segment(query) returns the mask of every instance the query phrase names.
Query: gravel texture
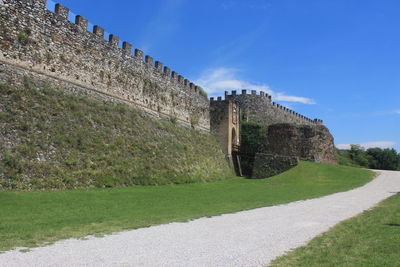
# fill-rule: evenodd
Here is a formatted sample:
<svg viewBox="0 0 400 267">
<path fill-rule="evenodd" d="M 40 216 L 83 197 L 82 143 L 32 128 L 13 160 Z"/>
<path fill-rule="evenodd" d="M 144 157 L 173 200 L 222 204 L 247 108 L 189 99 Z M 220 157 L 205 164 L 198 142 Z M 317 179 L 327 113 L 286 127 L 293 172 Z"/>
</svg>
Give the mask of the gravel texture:
<svg viewBox="0 0 400 267">
<path fill-rule="evenodd" d="M 291 249 L 304 245 L 312 238 L 326 231 L 331 227 L 343 220 L 350 218 L 358 214 L 400 191 L 400 172 L 380 171 L 380 176 L 364 186 L 347 192 L 339 193 L 316 199 L 295 202 L 283 205 L 268 207 L 208 218 L 203 218 L 184 223 L 174 223 L 124 232 L 100 238 L 91 237 L 87 240 L 64 240 L 50 246 L 32 249 L 31 253 L 23 253 L 16 250 L 0 254 L 0 266 L 158 266 L 265 266 L 273 259 Z"/>
</svg>

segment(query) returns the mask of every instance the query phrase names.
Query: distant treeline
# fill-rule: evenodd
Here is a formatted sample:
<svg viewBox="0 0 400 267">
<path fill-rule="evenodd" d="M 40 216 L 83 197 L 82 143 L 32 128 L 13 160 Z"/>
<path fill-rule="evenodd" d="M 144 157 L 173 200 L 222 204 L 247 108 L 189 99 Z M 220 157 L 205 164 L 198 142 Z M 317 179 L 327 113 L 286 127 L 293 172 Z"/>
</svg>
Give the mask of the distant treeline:
<svg viewBox="0 0 400 267">
<path fill-rule="evenodd" d="M 339 160 L 339 164 L 343 165 L 358 166 L 374 169 L 391 170 L 400 170 L 400 154 L 394 149 L 389 149 L 373 148 L 365 149 L 359 145 L 351 145 L 351 148 L 348 150 L 338 150 Z"/>
</svg>

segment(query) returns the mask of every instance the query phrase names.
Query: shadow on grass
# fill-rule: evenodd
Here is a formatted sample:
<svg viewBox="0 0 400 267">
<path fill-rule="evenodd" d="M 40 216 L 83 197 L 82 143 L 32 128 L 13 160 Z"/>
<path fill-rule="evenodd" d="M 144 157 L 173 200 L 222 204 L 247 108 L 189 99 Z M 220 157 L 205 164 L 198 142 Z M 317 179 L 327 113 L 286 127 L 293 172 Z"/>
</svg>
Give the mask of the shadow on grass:
<svg viewBox="0 0 400 267">
<path fill-rule="evenodd" d="M 384 224 L 387 226 L 389 226 L 400 227 L 400 224 L 392 223 L 388 224 Z"/>
</svg>

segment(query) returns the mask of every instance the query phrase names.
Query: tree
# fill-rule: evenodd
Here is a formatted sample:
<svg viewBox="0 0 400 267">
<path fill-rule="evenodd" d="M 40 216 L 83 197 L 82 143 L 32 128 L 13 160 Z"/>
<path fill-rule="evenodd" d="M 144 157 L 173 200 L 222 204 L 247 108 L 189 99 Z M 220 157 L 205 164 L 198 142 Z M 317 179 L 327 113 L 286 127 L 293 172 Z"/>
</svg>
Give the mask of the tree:
<svg viewBox="0 0 400 267">
<path fill-rule="evenodd" d="M 355 145 L 353 144 L 352 143 L 351 148 L 349 151 L 349 156 L 350 158 L 354 163 L 364 167 L 369 167 L 369 163 L 370 159 L 369 155 L 367 155 L 364 148 L 359 145 Z"/>
<path fill-rule="evenodd" d="M 374 169 L 393 170 L 400 170 L 400 154 L 394 149 L 370 148 L 366 150 L 359 145 L 351 145 L 350 150 L 340 150 L 338 151 L 340 158 L 339 163 L 345 165 L 357 165 Z"/>
<path fill-rule="evenodd" d="M 398 170 L 400 165 L 400 155 L 393 149 L 369 148 L 366 152 L 372 159 L 370 162 L 369 167 L 372 168 L 376 169 L 393 170 Z"/>
</svg>

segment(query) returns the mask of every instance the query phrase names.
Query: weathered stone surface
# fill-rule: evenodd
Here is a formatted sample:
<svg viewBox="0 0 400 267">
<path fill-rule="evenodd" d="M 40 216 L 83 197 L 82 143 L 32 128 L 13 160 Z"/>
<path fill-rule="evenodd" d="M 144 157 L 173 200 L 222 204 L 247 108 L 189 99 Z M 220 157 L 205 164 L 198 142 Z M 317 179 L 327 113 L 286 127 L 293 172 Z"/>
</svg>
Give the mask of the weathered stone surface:
<svg viewBox="0 0 400 267">
<path fill-rule="evenodd" d="M 210 106 L 210 113 L 211 131 L 214 135 L 220 144 L 223 152 L 226 156 L 232 155 L 234 148 L 239 146 L 240 142 L 240 127 L 239 123 L 240 119 L 239 117 L 240 111 L 236 104 L 231 101 L 211 101 Z"/>
<path fill-rule="evenodd" d="M 230 164 L 235 171 L 238 176 L 242 176 L 242 172 L 240 166 L 240 162 L 237 152 L 238 154 L 240 143 L 240 110 L 236 104 L 231 101 L 215 101 L 211 98 L 210 107 L 210 116 L 211 132 L 216 138 L 223 152 L 226 156 Z"/>
<path fill-rule="evenodd" d="M 328 129 L 322 125 L 303 125 L 281 124 L 270 125 L 268 129 L 268 142 L 267 151 L 270 153 L 291 156 L 296 156 L 301 159 L 324 163 L 337 163 L 336 152 L 334 146 L 334 140 Z"/>
<path fill-rule="evenodd" d="M 210 111 L 211 123 L 211 131 L 218 137 L 221 129 L 227 132 L 227 125 L 222 123 L 229 120 L 222 120 L 224 114 L 223 109 L 224 105 L 231 102 L 235 103 L 238 107 L 242 115 L 241 119 L 251 123 L 242 124 L 241 132 L 245 137 L 241 141 L 239 153 L 241 158 L 242 170 L 243 174 L 248 177 L 260 177 L 264 175 L 274 175 L 280 172 L 279 170 L 286 170 L 287 160 L 286 156 L 289 156 L 289 163 L 292 156 L 314 161 L 321 162 L 336 163 L 335 152 L 333 144 L 333 139 L 326 127 L 322 125 L 324 121 L 317 119 L 311 119 L 287 108 L 271 101 L 271 96 L 261 91 L 258 95 L 256 90 L 252 90 L 249 95 L 246 90 L 242 90 L 240 95 L 235 91 L 230 92 L 225 92 L 225 99 L 218 97 L 217 99 L 211 98 L 211 107 Z M 268 159 L 257 159 L 257 153 L 264 153 L 271 154 Z M 256 132 L 250 133 L 246 129 L 253 124 L 254 122 L 253 130 L 261 129 L 258 135 Z M 269 133 L 270 126 L 275 131 Z M 280 160 L 283 166 L 279 168 Z M 281 125 L 277 128 L 274 128 L 275 125 Z M 254 139 L 249 140 L 248 136 Z M 269 168 L 266 166 L 272 164 Z"/>
<path fill-rule="evenodd" d="M 0 63 L 0 81 L 19 86 L 23 86 L 27 82 L 31 83 L 32 82 L 38 87 L 47 87 L 50 85 L 56 88 L 61 88 L 68 92 L 78 96 L 88 96 L 88 97 L 106 102 L 111 102 L 125 104 L 127 105 L 143 111 L 156 118 L 166 118 L 171 117 L 167 114 L 163 114 L 132 102 L 120 97 L 95 90 L 91 90 L 86 87 L 83 87 L 79 84 L 73 83 L 58 78 L 54 78 L 48 75 L 41 74 L 22 68 L 6 64 Z M 183 126 L 189 126 L 186 122 L 177 119 L 177 123 Z"/>
<path fill-rule="evenodd" d="M 258 93 L 254 90 L 251 91 L 251 94 L 247 94 L 247 90 L 242 90 L 241 94 L 237 94 L 235 90 L 230 93 L 225 92 L 225 99 L 230 100 L 238 104 L 242 111 L 245 120 L 262 124 L 267 129 L 269 125 L 280 123 L 289 123 L 301 125 L 313 125 L 322 124 L 322 121 L 318 119 L 313 120 L 302 115 L 283 106 L 272 102 L 272 97 L 262 92 Z"/>
<path fill-rule="evenodd" d="M 269 154 L 261 153 L 256 153 L 255 158 L 254 164 L 254 168 L 252 174 L 252 178 L 259 179 L 263 178 L 267 178 L 281 173 L 288 170 L 297 165 L 298 165 L 299 161 L 298 157 L 292 156 L 285 156 Z"/>
<path fill-rule="evenodd" d="M 208 100 L 193 88 L 189 86 L 189 82 L 184 83 L 173 78 L 167 73 L 160 72 L 160 63 L 155 66 L 151 57 L 147 55 L 145 63 L 142 56 L 132 56 L 132 46 L 126 42 L 120 49 L 120 40 L 114 35 L 106 36 L 107 42 L 104 38 L 104 29 L 98 26 L 94 27 L 93 32 L 87 30 L 88 21 L 79 15 L 74 24 L 68 20 L 68 9 L 58 4 L 54 13 L 45 8 L 46 0 L 2 0 L 0 4 L 0 63 L 24 69 L 35 79 L 35 74 L 50 77 L 49 81 L 60 80 L 64 82 L 134 104 L 148 111 L 173 118 L 191 127 L 194 120 L 197 124 L 195 128 L 210 131 Z M 8 83 L 8 78 L 2 80 Z"/>
<path fill-rule="evenodd" d="M 89 22 L 83 16 L 77 16 L 75 22 L 68 21 L 69 9 L 57 4 L 55 12 L 46 10 L 46 0 L 0 0 L 0 81 L 15 84 L 21 83 L 26 76 L 45 84 L 49 84 L 79 94 L 88 95 L 98 98 L 121 102 L 135 106 L 157 117 L 167 116 L 186 126 L 191 126 L 200 130 L 210 131 L 210 105 L 207 99 L 200 94 L 200 88 L 150 56 L 145 56 L 142 51 L 125 42 L 121 43 L 117 35 L 104 36 L 105 30 L 97 25 L 92 29 L 87 29 Z M 336 162 L 332 136 L 319 119 L 313 120 L 271 101 L 271 96 L 262 92 L 251 91 L 249 95 L 245 89 L 239 95 L 233 90 L 231 94 L 225 93 L 225 99 L 231 109 L 225 109 L 221 96 L 211 102 L 212 128 L 227 156 L 233 155 L 232 150 L 238 151 L 240 141 L 239 108 L 245 120 L 261 124 L 265 131 L 270 152 L 275 155 L 296 156 L 309 160 L 332 163 Z M 278 123 L 290 123 L 279 128 Z M 279 156 L 272 161 L 279 162 Z"/>
</svg>

